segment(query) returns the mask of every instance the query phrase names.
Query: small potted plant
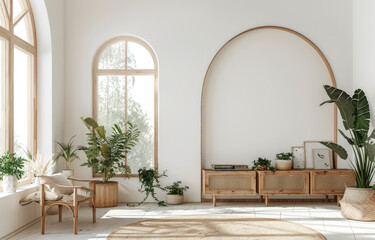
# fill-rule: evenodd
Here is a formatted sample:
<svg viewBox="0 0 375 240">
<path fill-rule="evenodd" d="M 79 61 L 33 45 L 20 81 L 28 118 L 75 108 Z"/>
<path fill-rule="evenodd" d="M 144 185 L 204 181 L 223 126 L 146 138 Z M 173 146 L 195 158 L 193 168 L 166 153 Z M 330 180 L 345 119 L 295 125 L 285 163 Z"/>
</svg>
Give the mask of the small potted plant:
<svg viewBox="0 0 375 240">
<path fill-rule="evenodd" d="M 289 170 L 292 168 L 292 164 L 293 154 L 291 152 L 288 152 L 284 153 L 280 153 L 276 154 L 276 162 L 275 167 L 276 165 L 276 170 Z"/>
<path fill-rule="evenodd" d="M 263 171 L 264 170 L 269 170 L 274 171 L 275 169 L 271 164 L 271 160 L 269 160 L 265 158 L 258 158 L 258 160 L 254 160 L 253 163 L 254 163 L 252 169 L 253 170 Z"/>
<path fill-rule="evenodd" d="M 173 184 L 164 188 L 168 191 L 166 197 L 166 202 L 167 204 L 178 205 L 183 203 L 184 199 L 184 191 L 185 191 L 190 188 L 187 186 L 180 186 L 181 182 L 182 181 L 176 181 L 178 182 L 173 182 Z"/>
<path fill-rule="evenodd" d="M 66 168 L 62 170 L 62 174 L 67 177 L 71 177 L 74 176 L 74 172 L 71 168 L 70 170 L 70 165 L 74 160 L 79 159 L 80 159 L 77 153 L 79 151 L 79 147 L 74 145 L 73 144 L 73 138 L 76 136 L 72 136 L 68 142 L 68 143 L 61 142 L 57 142 L 59 148 L 59 152 L 56 155 L 54 159 L 56 161 L 60 159 L 64 159 Z"/>
<path fill-rule="evenodd" d="M 25 159 L 21 157 L 17 157 L 15 153 L 10 153 L 9 151 L 5 153 L 0 157 L 0 180 L 2 181 L 3 191 L 7 193 L 12 193 L 16 191 L 17 187 L 17 180 L 20 180 L 24 174 L 24 169 L 23 171 Z"/>
</svg>

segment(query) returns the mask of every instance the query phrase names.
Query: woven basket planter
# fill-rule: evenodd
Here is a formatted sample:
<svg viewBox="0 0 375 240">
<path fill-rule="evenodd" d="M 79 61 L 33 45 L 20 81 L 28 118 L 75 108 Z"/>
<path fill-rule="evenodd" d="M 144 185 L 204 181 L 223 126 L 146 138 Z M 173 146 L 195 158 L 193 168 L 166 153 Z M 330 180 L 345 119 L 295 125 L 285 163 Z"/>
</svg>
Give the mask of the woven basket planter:
<svg viewBox="0 0 375 240">
<path fill-rule="evenodd" d="M 340 201 L 341 207 L 341 212 L 344 217 L 348 219 L 360 221 L 375 221 L 375 190 L 370 189 L 347 187 L 345 191 L 343 199 Z"/>
</svg>

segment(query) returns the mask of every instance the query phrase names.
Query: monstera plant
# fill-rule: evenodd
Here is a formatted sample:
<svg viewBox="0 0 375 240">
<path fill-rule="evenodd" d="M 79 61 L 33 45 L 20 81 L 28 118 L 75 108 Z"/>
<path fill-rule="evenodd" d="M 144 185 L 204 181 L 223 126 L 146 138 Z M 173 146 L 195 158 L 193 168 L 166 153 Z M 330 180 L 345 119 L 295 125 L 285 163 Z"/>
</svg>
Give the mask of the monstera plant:
<svg viewBox="0 0 375 240">
<path fill-rule="evenodd" d="M 370 111 L 368 102 L 365 94 L 361 89 L 357 89 L 352 96 L 341 90 L 331 86 L 325 85 L 324 88 L 330 99 L 330 100 L 323 102 L 321 105 L 328 103 L 335 103 L 339 110 L 343 121 L 343 125 L 348 134 L 346 134 L 341 130 L 339 130 L 340 134 L 345 138 L 353 150 L 354 156 L 354 160 L 348 162 L 355 172 L 356 176 L 356 188 L 371 188 L 371 181 L 375 173 L 375 166 L 374 162 L 375 158 L 375 145 L 374 141 L 375 135 L 375 130 L 373 130 L 371 134 L 369 134 L 370 126 Z M 341 146 L 332 142 L 321 142 L 321 143 L 334 151 L 343 159 L 348 159 L 348 152 Z"/>
</svg>

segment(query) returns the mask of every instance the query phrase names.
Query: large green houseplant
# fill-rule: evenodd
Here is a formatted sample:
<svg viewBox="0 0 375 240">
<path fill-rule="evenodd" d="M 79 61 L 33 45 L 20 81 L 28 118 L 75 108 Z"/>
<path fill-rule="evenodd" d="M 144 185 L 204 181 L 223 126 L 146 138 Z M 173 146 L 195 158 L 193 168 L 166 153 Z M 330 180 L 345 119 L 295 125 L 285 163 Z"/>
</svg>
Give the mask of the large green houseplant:
<svg viewBox="0 0 375 240">
<path fill-rule="evenodd" d="M 131 171 L 129 166 L 125 162 L 125 154 L 129 152 L 137 143 L 139 139 L 140 132 L 137 127 L 128 122 L 127 124 L 128 128 L 125 132 L 116 124 L 114 124 L 111 134 L 108 136 L 104 127 L 99 125 L 94 119 L 90 118 L 85 119 L 81 117 L 81 119 L 87 127 L 89 131 L 87 134 L 88 147 L 81 147 L 80 149 L 84 151 L 87 158 L 87 162 L 82 164 L 82 166 L 93 167 L 96 173 L 101 175 L 102 181 L 95 184 L 102 184 L 102 189 L 105 184 L 109 187 L 111 185 L 115 188 L 114 193 L 117 197 L 118 183 L 113 181 L 112 182 L 108 181 L 117 174 L 120 174 L 128 177 Z M 112 203 L 102 205 L 105 207 L 113 206 L 117 205 L 117 199 Z M 100 198 L 101 196 L 100 192 L 97 192 L 96 197 Z M 106 199 L 97 199 L 100 202 L 106 202 Z M 100 189 L 97 185 L 97 191 Z"/>
<path fill-rule="evenodd" d="M 342 213 L 346 218 L 361 220 L 375 220 L 375 214 L 368 215 L 369 209 L 362 208 L 364 201 L 368 201 L 375 196 L 375 191 L 371 189 L 371 182 L 375 174 L 375 145 L 374 141 L 375 135 L 375 129 L 369 135 L 370 125 L 370 108 L 365 94 L 361 89 L 357 89 L 352 96 L 341 90 L 331 86 L 325 85 L 324 88 L 330 99 L 322 103 L 321 105 L 328 103 L 335 103 L 339 110 L 343 121 L 343 125 L 349 135 L 345 134 L 342 130 L 339 130 L 340 133 L 346 140 L 351 147 L 354 155 L 354 159 L 349 161 L 351 168 L 355 171 L 356 179 L 356 188 L 346 188 L 344 197 L 341 202 L 342 208 Z M 335 152 L 343 159 L 348 159 L 348 153 L 343 147 L 336 143 L 330 142 L 320 142 Z M 357 214 L 356 216 L 350 215 L 355 207 Z"/>
</svg>

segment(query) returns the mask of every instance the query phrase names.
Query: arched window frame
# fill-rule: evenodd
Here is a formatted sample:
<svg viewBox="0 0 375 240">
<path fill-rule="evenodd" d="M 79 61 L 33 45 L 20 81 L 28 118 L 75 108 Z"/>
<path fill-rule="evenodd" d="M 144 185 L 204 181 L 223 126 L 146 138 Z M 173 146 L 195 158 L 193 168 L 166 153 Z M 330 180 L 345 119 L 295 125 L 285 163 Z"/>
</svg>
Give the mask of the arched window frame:
<svg viewBox="0 0 375 240">
<path fill-rule="evenodd" d="M 97 51 L 94 58 L 93 65 L 93 105 L 92 109 L 93 113 L 93 117 L 97 122 L 98 116 L 98 76 L 109 75 L 115 75 L 124 76 L 126 80 L 127 76 L 137 76 L 154 75 L 154 169 L 157 170 L 158 168 L 158 63 L 156 55 L 154 51 L 149 44 L 142 40 L 136 37 L 130 36 L 120 36 L 111 39 L 104 43 Z M 153 69 L 127 69 L 127 41 L 137 43 L 144 47 L 149 53 L 153 59 L 154 67 Z M 106 49 L 117 42 L 125 42 L 125 69 L 99 69 L 99 61 L 101 56 Z M 92 171 L 93 177 L 101 177 L 101 175 L 97 174 L 94 169 Z M 127 106 L 127 93 L 125 93 L 125 106 Z M 138 177 L 138 174 L 131 174 L 130 177 Z M 125 123 L 127 120 L 127 112 L 125 109 Z M 125 85 L 125 89 L 127 89 L 127 85 Z M 115 175 L 118 177 L 121 175 Z M 126 162 L 127 164 L 127 157 Z"/>
<path fill-rule="evenodd" d="M 15 65 L 18 64 L 14 62 L 15 57 L 14 50 L 16 48 L 30 55 L 28 80 L 30 80 L 28 84 L 28 119 L 26 120 L 28 125 L 28 139 L 27 148 L 33 156 L 36 152 L 37 146 L 37 42 L 34 18 L 31 6 L 29 0 L 22 0 L 18 2 L 24 8 L 14 19 L 13 12 L 13 5 L 15 0 L 0 0 L 0 16 L 5 23 L 4 27 L 0 25 L 0 38 L 6 41 L 2 50 L 3 54 L 2 58 L 3 66 L 0 66 L 1 79 L 6 80 L 1 82 L 1 129 L 5 129 L 1 133 L 0 137 L 1 147 L 0 146 L 1 153 L 7 151 L 14 152 L 14 89 Z M 23 20 L 25 20 L 25 33 L 29 40 L 28 42 L 15 34 L 15 27 Z M 22 185 L 31 183 L 33 177 L 31 171 L 26 171 L 26 179 L 21 180 L 18 184 Z M 0 185 L 0 191 L 2 190 Z"/>
</svg>

